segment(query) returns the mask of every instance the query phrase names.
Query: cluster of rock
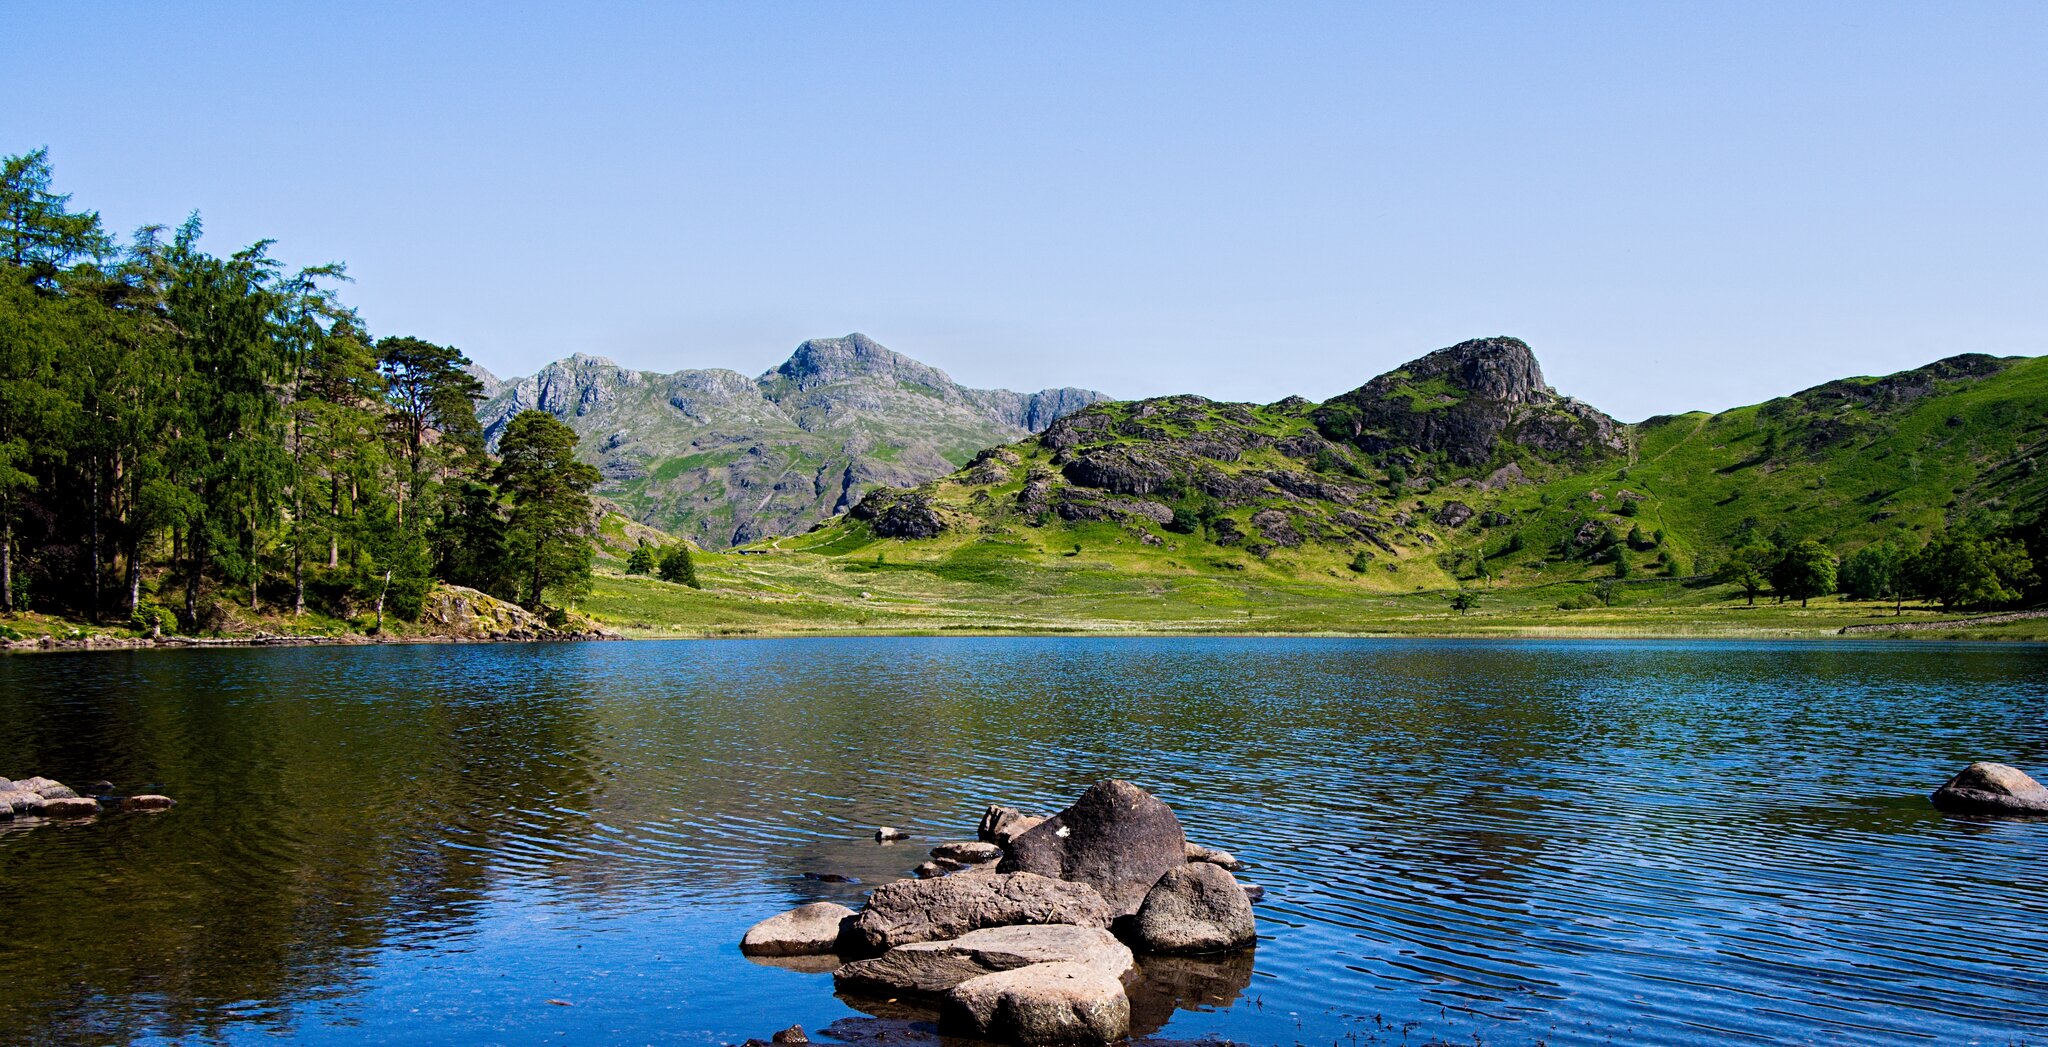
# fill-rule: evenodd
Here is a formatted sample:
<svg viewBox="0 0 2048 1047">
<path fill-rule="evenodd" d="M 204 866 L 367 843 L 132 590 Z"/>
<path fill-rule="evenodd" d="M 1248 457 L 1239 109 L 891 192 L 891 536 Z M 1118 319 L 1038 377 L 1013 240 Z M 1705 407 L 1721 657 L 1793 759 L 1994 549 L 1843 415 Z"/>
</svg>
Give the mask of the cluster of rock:
<svg viewBox="0 0 2048 1047">
<path fill-rule="evenodd" d="M 1237 881 L 1230 871 L 1242 866 L 1232 855 L 1189 843 L 1172 809 L 1135 784 L 1114 780 L 1094 785 L 1065 810 L 1045 818 L 994 805 L 982 817 L 975 840 L 940 844 L 912 878 L 877 887 L 859 912 L 831 902 L 814 903 L 755 924 L 740 945 L 751 956 L 831 956 L 836 988 L 850 997 L 913 1003 L 937 1014 L 940 1033 L 1035 1047 L 1105 1044 L 1130 1035 L 1133 1004 L 1127 991 L 1154 958 L 1234 952 L 1254 944 L 1254 889 Z M 896 830 L 882 830 L 877 839 L 896 839 Z"/>
<path fill-rule="evenodd" d="M 1965 814 L 2048 816 L 2048 789 L 2019 769 L 2006 764 L 1977 761 L 1959 772 L 1933 793 L 1931 798 L 1936 807 L 1946 811 Z"/>
<path fill-rule="evenodd" d="M 93 817 L 107 810 L 127 812 L 152 812 L 170 809 L 175 803 L 169 797 L 152 794 L 122 796 L 112 795 L 112 783 L 94 782 L 93 795 L 82 796 L 70 787 L 49 778 L 31 777 L 19 780 L 0 779 L 0 822 L 20 818 L 72 819 Z"/>
</svg>

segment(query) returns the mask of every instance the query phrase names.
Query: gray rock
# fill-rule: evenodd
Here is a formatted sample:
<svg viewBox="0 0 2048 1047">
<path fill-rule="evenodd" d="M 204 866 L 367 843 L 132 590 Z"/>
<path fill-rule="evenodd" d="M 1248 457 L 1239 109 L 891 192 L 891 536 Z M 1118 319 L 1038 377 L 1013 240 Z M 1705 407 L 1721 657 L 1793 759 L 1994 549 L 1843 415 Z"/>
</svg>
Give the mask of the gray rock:
<svg viewBox="0 0 2048 1047">
<path fill-rule="evenodd" d="M 885 826 L 877 828 L 874 833 L 874 839 L 878 842 L 890 842 L 906 840 L 910 837 L 909 833 L 898 828 Z"/>
<path fill-rule="evenodd" d="M 1202 862 L 1217 865 L 1226 869 L 1235 871 L 1244 868 L 1244 863 L 1234 857 L 1230 852 L 1206 847 L 1190 842 L 1186 846 L 1186 857 L 1188 862 Z"/>
<path fill-rule="evenodd" d="M 807 1043 L 811 1042 L 800 1023 L 775 1033 L 771 1037 L 771 1043 Z"/>
<path fill-rule="evenodd" d="M 1092 966 L 1074 963 L 1050 962 L 977 977 L 956 985 L 942 1001 L 940 1033 L 967 1036 L 1025 1047 L 1087 1047 L 1115 1042 L 1129 1035 L 1131 1006 L 1120 979 Z"/>
<path fill-rule="evenodd" d="M 2048 815 L 2048 789 L 2017 768 L 2000 763 L 1978 762 L 1970 765 L 1934 792 L 1931 798 L 1937 808 L 1958 813 Z"/>
<path fill-rule="evenodd" d="M 993 843 L 971 841 L 942 843 L 932 848 L 930 852 L 934 859 L 951 861 L 966 865 L 980 864 L 998 861 L 1004 856 L 1003 848 Z"/>
<path fill-rule="evenodd" d="M 1110 780 L 1091 787 L 1070 807 L 1014 839 L 1000 868 L 1006 872 L 1026 872 L 1088 884 L 1102 894 L 1116 917 L 1135 913 L 1147 893 L 1164 872 L 1186 864 L 1186 838 L 1171 809 L 1140 787 L 1123 780 Z"/>
<path fill-rule="evenodd" d="M 904 944 L 955 938 L 970 931 L 988 927 L 1028 924 L 1070 924 L 1085 927 L 1107 928 L 1113 915 L 1100 894 L 1087 885 L 1026 873 L 951 876 L 937 879 L 899 881 L 876 888 L 850 930 L 849 943 L 865 954 L 874 955 Z"/>
<path fill-rule="evenodd" d="M 59 782 L 41 777 L 33 777 L 13 783 L 16 789 L 32 792 L 47 800 L 76 798 L 78 794 L 68 787 Z"/>
<path fill-rule="evenodd" d="M 750 955 L 779 956 L 816 955 L 834 952 L 855 915 L 851 909 L 833 902 L 815 902 L 762 921 L 749 928 L 741 941 L 741 952 Z"/>
<path fill-rule="evenodd" d="M 36 792 L 18 788 L 5 793 L 0 793 L 0 801 L 6 802 L 14 816 L 39 816 L 46 801 Z"/>
<path fill-rule="evenodd" d="M 1166 873 L 1147 895 L 1133 922 L 1133 933 L 1142 948 L 1159 953 L 1202 953 L 1227 951 L 1251 945 L 1255 939 L 1255 922 L 1249 898 L 1228 870 L 1208 863 L 1188 863 Z"/>
<path fill-rule="evenodd" d="M 151 812 L 167 810 L 175 805 L 175 801 L 166 796 L 151 794 L 124 797 L 120 802 L 119 809 L 125 812 Z"/>
<path fill-rule="evenodd" d="M 978 827 L 978 840 L 1006 848 L 1018 836 L 1046 820 L 1046 816 L 1026 814 L 1014 808 L 998 805 L 991 805 L 984 814 Z"/>
<path fill-rule="evenodd" d="M 1032 925 L 984 928 L 950 940 L 913 943 L 894 948 L 881 956 L 847 963 L 834 977 L 838 990 L 865 994 L 938 996 L 969 979 L 1039 963 L 1062 961 L 1098 968 L 1120 979 L 1133 968 L 1133 953 L 1105 929 L 1065 925 Z"/>
<path fill-rule="evenodd" d="M 935 859 L 920 864 L 913 869 L 914 875 L 920 879 L 932 879 L 944 876 L 965 867 L 960 863 L 946 859 Z"/>
<path fill-rule="evenodd" d="M 1239 885 L 1249 902 L 1257 903 L 1262 900 L 1266 892 L 1265 887 L 1251 882 L 1239 881 Z"/>
<path fill-rule="evenodd" d="M 100 806 L 97 800 L 90 798 L 68 797 L 46 799 L 41 814 L 48 818 L 77 818 L 90 817 L 100 813 Z"/>
</svg>

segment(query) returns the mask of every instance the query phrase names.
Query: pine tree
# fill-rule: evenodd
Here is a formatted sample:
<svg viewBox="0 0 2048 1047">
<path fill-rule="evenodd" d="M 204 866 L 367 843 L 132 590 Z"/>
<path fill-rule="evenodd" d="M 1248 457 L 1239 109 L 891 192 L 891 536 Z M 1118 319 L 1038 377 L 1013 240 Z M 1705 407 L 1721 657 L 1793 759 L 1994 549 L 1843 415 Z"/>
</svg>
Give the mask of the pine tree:
<svg viewBox="0 0 2048 1047">
<path fill-rule="evenodd" d="M 671 549 L 661 557 L 658 569 L 658 576 L 664 581 L 685 585 L 692 588 L 702 588 L 694 564 L 693 554 L 687 544 L 679 544 Z"/>
<path fill-rule="evenodd" d="M 495 475 L 497 486 L 510 498 L 508 553 L 525 589 L 525 606 L 539 611 L 544 592 L 550 589 L 576 590 L 589 581 L 595 542 L 588 532 L 593 506 L 588 492 L 602 479 L 595 468 L 574 458 L 578 434 L 546 412 L 532 410 L 521 412 L 511 421 L 500 444 L 500 463 Z"/>
</svg>

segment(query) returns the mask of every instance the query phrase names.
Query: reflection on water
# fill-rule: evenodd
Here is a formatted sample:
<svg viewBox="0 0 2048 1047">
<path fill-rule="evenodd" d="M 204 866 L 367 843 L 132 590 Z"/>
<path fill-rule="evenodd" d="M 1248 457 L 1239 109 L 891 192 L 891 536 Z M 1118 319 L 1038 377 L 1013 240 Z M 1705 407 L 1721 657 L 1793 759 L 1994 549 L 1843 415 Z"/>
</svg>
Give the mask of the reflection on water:
<svg viewBox="0 0 2048 1047">
<path fill-rule="evenodd" d="M 1923 793 L 1972 758 L 2048 767 L 2048 654 L 2023 647 L 1223 640 L 926 640 L 922 639 L 112 653 L 0 658 L 0 773 L 157 787 L 182 801 L 173 812 L 0 832 L 0 1043 L 365 1043 L 727 1043 L 792 1024 L 869 1031 L 817 972 L 742 960 L 734 943 L 750 922 L 805 900 L 849 902 L 916 863 L 930 842 L 966 836 L 988 801 L 1052 809 L 1096 778 L 1129 776 L 1173 803 L 1197 840 L 1236 852 L 1268 888 L 1257 951 L 1235 961 L 1150 961 L 1132 1002 L 1142 1032 L 1265 1043 L 1366 1042 L 1925 1042 L 2039 1040 L 2048 1034 L 2046 824 L 1949 819 L 1931 810 Z M 891 848 L 866 839 L 874 824 L 909 826 L 921 839 Z"/>
</svg>

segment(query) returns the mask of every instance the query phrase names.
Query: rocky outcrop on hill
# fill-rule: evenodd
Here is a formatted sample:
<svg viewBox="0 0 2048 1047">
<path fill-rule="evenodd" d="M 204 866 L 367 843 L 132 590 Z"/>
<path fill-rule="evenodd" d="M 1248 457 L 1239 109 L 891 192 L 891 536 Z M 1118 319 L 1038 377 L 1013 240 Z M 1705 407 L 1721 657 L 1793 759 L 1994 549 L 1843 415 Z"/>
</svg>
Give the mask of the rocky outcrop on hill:
<svg viewBox="0 0 2048 1047">
<path fill-rule="evenodd" d="M 1550 460 L 1592 460 L 1624 453 L 1629 446 L 1626 428 L 1599 410 L 1559 395 L 1546 384 L 1532 349 L 1520 339 L 1502 337 L 1470 340 L 1432 353 L 1330 401 L 1315 413 L 1323 433 L 1376 454 L 1397 451 L 1441 452 L 1460 465 L 1471 466 L 1487 462 L 1503 447 L 1519 448 Z"/>
<path fill-rule="evenodd" d="M 1062 388 L 1029 393 L 965 388 L 937 369 L 891 351 L 863 335 L 807 340 L 783 363 L 754 379 L 722 368 L 664 374 L 633 370 L 601 357 L 576 354 L 523 379 L 501 380 L 478 371 L 491 395 L 478 412 L 491 443 L 519 410 L 546 410 L 576 429 L 583 439 L 578 452 L 606 477 L 598 491 L 620 504 L 631 518 L 718 548 L 777 534 L 794 534 L 852 506 L 877 486 L 909 487 L 951 472 L 982 450 L 1027 436 L 1104 397 L 1090 390 Z"/>
</svg>

